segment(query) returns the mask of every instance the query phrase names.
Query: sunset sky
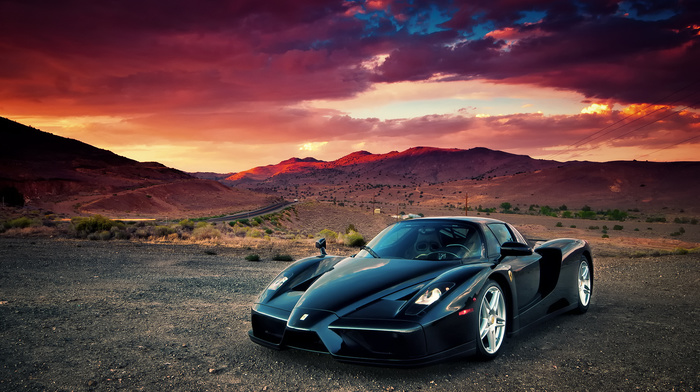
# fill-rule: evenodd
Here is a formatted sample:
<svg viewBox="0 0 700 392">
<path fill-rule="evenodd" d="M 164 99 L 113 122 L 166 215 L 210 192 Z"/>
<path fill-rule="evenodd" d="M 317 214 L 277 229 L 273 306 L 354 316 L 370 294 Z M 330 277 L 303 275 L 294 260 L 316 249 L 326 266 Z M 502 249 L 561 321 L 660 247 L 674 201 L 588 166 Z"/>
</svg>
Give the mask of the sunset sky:
<svg viewBox="0 0 700 392">
<path fill-rule="evenodd" d="M 485 147 L 547 160 L 700 160 L 700 2 L 693 0 L 580 1 L 562 0 L 415 1 L 405 0 L 232 0 L 228 1 L 150 0 L 0 0 L 0 116 L 46 131 L 79 140 L 140 161 L 155 161 L 186 171 L 236 172 L 298 156 L 332 161 L 360 149 L 379 154 L 419 146 L 462 148 Z"/>
</svg>

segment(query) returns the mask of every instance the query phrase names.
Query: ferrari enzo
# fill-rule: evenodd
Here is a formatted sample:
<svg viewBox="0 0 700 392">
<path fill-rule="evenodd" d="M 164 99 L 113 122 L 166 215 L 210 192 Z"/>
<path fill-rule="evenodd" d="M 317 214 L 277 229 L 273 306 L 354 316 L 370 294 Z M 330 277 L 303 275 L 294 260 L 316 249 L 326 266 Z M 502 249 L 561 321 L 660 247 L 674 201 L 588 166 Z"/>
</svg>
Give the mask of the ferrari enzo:
<svg viewBox="0 0 700 392">
<path fill-rule="evenodd" d="M 280 273 L 258 297 L 252 308 L 250 339 L 254 342 L 273 349 L 292 348 L 327 353 L 339 361 L 394 366 L 410 366 L 423 365 L 458 355 L 476 355 L 486 360 L 498 356 L 506 337 L 555 315 L 571 311 L 583 314 L 589 308 L 593 285 L 593 260 L 588 242 L 576 239 L 558 239 L 531 244 L 510 224 L 498 220 L 476 217 L 443 217 L 406 220 L 387 227 L 352 257 L 326 255 L 324 238 L 316 242 L 321 254 L 296 261 Z"/>
</svg>

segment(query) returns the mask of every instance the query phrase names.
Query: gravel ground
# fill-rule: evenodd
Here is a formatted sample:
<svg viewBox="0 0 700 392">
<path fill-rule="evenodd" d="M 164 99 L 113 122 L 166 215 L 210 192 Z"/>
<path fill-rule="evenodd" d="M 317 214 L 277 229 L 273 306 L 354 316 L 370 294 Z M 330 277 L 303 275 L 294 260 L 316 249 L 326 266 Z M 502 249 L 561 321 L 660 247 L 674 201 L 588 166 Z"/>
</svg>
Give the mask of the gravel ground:
<svg viewBox="0 0 700 392">
<path fill-rule="evenodd" d="M 246 250 L 219 246 L 108 242 L 23 238 L 0 238 L 0 390 L 83 391 L 93 390 L 250 391 L 419 391 L 424 390 L 525 391 L 700 391 L 699 319 L 700 287 L 700 254 L 632 258 L 608 257 L 595 259 L 596 283 L 591 309 L 584 316 L 564 315 L 507 341 L 501 356 L 490 362 L 461 359 L 417 369 L 392 369 L 341 364 L 324 355 L 291 350 L 275 352 L 248 341 L 249 308 L 259 291 L 288 263 L 275 261 L 245 262 Z"/>
</svg>

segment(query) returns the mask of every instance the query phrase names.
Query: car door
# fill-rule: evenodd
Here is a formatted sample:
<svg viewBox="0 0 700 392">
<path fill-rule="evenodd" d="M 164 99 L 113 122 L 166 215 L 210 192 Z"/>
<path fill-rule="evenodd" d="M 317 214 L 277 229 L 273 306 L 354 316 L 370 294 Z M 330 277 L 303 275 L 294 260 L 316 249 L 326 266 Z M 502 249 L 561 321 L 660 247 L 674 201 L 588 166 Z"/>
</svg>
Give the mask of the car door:
<svg viewBox="0 0 700 392">
<path fill-rule="evenodd" d="M 540 297 L 538 293 L 540 281 L 540 265 L 539 260 L 541 257 L 537 254 L 526 256 L 508 256 L 502 262 L 510 265 L 514 283 L 519 311 L 521 313 L 534 304 Z M 522 242 L 505 223 L 492 223 L 487 226 L 501 245 L 506 242 Z"/>
</svg>

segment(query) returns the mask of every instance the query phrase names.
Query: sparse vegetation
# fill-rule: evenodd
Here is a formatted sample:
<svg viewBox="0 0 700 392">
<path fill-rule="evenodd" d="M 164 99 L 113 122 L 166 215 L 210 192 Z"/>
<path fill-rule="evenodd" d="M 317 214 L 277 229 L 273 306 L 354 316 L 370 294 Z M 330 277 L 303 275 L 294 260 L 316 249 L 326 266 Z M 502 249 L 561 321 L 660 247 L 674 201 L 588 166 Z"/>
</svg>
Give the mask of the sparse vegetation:
<svg viewBox="0 0 700 392">
<path fill-rule="evenodd" d="M 665 217 L 661 216 L 651 216 L 653 217 L 648 217 L 646 220 L 647 223 L 653 223 L 658 222 L 662 223 L 667 221 Z"/>
<path fill-rule="evenodd" d="M 249 261 L 254 262 L 260 261 L 260 256 L 257 254 L 250 254 L 245 256 L 245 260 Z"/>
<path fill-rule="evenodd" d="M 211 240 L 218 239 L 222 237 L 221 231 L 210 225 L 200 226 L 198 223 L 198 227 L 193 230 L 192 237 L 196 240 Z M 199 222 L 202 223 L 204 222 Z"/>
<path fill-rule="evenodd" d="M 679 227 L 681 228 L 677 231 L 670 233 L 671 236 L 679 236 L 684 234 L 685 233 L 685 229 L 683 227 Z"/>
<path fill-rule="evenodd" d="M 184 229 L 191 231 L 195 228 L 195 222 L 190 219 L 184 219 L 179 222 L 179 225 Z"/>
<path fill-rule="evenodd" d="M 272 260 L 277 261 L 294 261 L 294 259 L 291 255 L 287 254 L 275 254 L 272 258 Z"/>
<path fill-rule="evenodd" d="M 27 217 L 18 217 L 20 218 L 13 219 L 6 222 L 2 225 L 7 229 L 14 228 L 26 228 L 33 224 L 33 220 Z"/>
<path fill-rule="evenodd" d="M 344 239 L 344 243 L 346 246 L 355 247 L 359 247 L 363 246 L 367 243 L 366 242 L 364 238 L 360 233 L 353 231 L 349 232 L 351 233 L 346 234 Z"/>
</svg>

